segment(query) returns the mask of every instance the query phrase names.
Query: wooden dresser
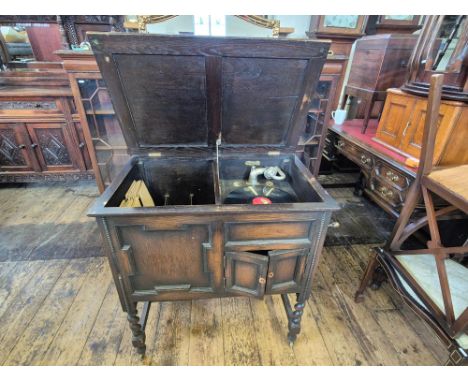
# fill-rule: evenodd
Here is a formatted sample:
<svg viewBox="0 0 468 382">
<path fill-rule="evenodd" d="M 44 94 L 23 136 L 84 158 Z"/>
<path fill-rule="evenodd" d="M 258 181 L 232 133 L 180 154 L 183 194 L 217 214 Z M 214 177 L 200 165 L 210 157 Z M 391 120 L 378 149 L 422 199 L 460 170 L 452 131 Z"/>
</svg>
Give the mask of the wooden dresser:
<svg viewBox="0 0 468 382">
<path fill-rule="evenodd" d="M 328 157 L 336 158 L 337 154 L 341 154 L 359 166 L 361 173 L 360 181 L 356 186 L 357 191 L 364 193 L 384 210 L 397 218 L 403 205 L 408 190 L 415 177 L 415 169 L 408 167 L 401 163 L 402 156 L 372 140 L 376 130 L 376 120 L 370 120 L 368 134 L 361 134 L 363 120 L 351 120 L 342 125 L 333 125 L 329 127 L 327 139 L 329 143 L 326 148 Z"/>
<path fill-rule="evenodd" d="M 374 117 L 379 115 L 381 107 L 372 113 L 375 101 L 381 101 L 382 106 L 385 100 L 386 92 L 388 88 L 401 86 L 404 83 L 409 59 L 418 39 L 414 36 L 384 34 L 386 35 L 366 36 L 356 41 L 355 49 L 348 80 L 344 91 L 343 108 L 344 108 L 348 99 L 352 97 L 352 102 L 356 101 L 357 105 L 356 114 L 357 118 L 364 118 L 364 130 L 367 126 L 367 122 L 373 113 Z"/>
<path fill-rule="evenodd" d="M 76 111 L 72 95 L 65 73 L 59 70 L 41 71 L 19 70 L 2 73 L 0 77 L 0 182 L 25 182 L 46 180 L 87 179 L 93 179 L 93 175 L 90 158 L 79 117 Z"/>
<path fill-rule="evenodd" d="M 389 89 L 382 116 L 376 132 L 375 140 L 389 147 L 405 157 L 410 157 L 417 161 L 420 155 L 422 138 L 427 105 L 427 98 L 409 94 L 397 89 Z M 468 163 L 468 104 L 462 102 L 442 100 L 439 112 L 439 125 L 435 142 L 434 165 L 448 165 L 464 163 Z"/>
</svg>

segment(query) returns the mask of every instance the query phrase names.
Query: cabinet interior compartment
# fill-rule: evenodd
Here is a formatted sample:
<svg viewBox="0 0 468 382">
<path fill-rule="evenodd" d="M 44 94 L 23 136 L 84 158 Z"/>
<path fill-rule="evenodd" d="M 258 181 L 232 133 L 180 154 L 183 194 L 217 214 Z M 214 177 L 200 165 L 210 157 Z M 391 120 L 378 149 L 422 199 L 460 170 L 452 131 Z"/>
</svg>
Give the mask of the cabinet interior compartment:
<svg viewBox="0 0 468 382">
<path fill-rule="evenodd" d="M 147 187 L 155 203 L 156 207 L 180 205 L 204 205 L 215 204 L 215 181 L 214 174 L 215 168 L 213 160 L 209 159 L 181 158 L 161 159 L 142 159 L 136 162 L 109 201 L 105 207 L 118 207 L 128 189 L 134 180 L 143 180 Z"/>
<path fill-rule="evenodd" d="M 278 166 L 286 175 L 286 180 L 272 180 L 274 187 L 283 190 L 288 193 L 293 197 L 292 203 L 305 203 L 303 202 L 314 203 L 323 202 L 323 200 L 310 183 L 303 172 L 296 164 L 294 155 L 271 156 L 265 155 L 247 155 L 240 158 L 220 158 L 219 165 L 220 187 L 221 201 L 224 201 L 230 192 L 240 187 L 248 187 L 248 181 L 251 168 L 250 164 L 254 163 L 256 167 L 265 167 Z M 262 174 L 257 177 L 259 185 L 265 185 L 268 180 Z"/>
</svg>

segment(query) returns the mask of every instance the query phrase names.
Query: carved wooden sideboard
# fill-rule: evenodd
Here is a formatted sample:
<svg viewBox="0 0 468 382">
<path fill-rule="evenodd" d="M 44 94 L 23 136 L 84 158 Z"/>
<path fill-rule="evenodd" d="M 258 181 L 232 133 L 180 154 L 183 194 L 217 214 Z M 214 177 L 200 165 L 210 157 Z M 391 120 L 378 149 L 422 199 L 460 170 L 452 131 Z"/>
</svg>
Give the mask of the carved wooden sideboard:
<svg viewBox="0 0 468 382">
<path fill-rule="evenodd" d="M 37 71 L 26 70 L 5 72 L 0 76 L 0 182 L 25 182 L 45 180 L 86 179 L 93 179 L 90 157 L 84 137 L 84 133 L 75 106 L 65 73 L 59 70 Z"/>
</svg>

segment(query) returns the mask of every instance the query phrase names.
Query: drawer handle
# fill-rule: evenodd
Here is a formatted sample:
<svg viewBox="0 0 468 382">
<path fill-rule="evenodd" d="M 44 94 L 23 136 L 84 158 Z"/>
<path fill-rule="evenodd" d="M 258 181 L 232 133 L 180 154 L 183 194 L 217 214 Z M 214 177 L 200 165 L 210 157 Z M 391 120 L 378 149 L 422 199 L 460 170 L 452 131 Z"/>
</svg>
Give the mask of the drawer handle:
<svg viewBox="0 0 468 382">
<path fill-rule="evenodd" d="M 379 189 L 379 193 L 380 192 L 382 196 L 387 197 L 393 197 L 393 191 L 392 191 L 385 187 L 382 187 Z"/>
<path fill-rule="evenodd" d="M 274 273 L 273 272 L 269 272 L 268 275 L 269 278 L 273 278 L 274 277 Z"/>
<path fill-rule="evenodd" d="M 21 149 L 25 149 L 27 147 L 23 144 L 21 144 L 17 146 L 19 147 L 17 148 Z"/>
<path fill-rule="evenodd" d="M 79 143 L 78 147 L 81 148 L 83 148 L 85 145 L 86 144 L 82 142 L 80 143 Z"/>
<path fill-rule="evenodd" d="M 407 130 L 411 124 L 410 121 L 408 121 L 405 127 L 402 135 L 405 136 L 407 131 Z"/>
<path fill-rule="evenodd" d="M 399 176 L 395 174 L 391 171 L 388 171 L 386 174 L 387 178 L 394 182 L 397 182 L 399 180 Z"/>
<path fill-rule="evenodd" d="M 263 284 L 267 283 L 266 282 L 265 278 L 261 277 L 260 277 L 258 281 L 259 283 L 263 285 Z"/>
<path fill-rule="evenodd" d="M 31 148 L 33 148 L 33 149 L 37 147 L 39 145 L 37 143 L 33 143 L 32 145 L 31 143 Z"/>
<path fill-rule="evenodd" d="M 360 157 L 362 163 L 365 164 L 369 163 L 370 162 L 370 158 L 368 158 L 364 155 L 361 155 L 361 159 Z"/>
</svg>

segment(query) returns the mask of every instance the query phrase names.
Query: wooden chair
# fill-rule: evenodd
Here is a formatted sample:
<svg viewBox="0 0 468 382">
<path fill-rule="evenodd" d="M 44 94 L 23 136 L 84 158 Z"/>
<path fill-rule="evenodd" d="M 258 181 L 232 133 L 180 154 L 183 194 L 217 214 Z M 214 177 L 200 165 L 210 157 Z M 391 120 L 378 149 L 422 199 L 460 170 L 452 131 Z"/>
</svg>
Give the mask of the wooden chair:
<svg viewBox="0 0 468 382">
<path fill-rule="evenodd" d="M 384 247 L 374 249 L 359 288 L 355 297 L 356 302 L 362 301 L 364 291 L 372 279 L 379 275 L 376 269 L 380 266 L 385 272 L 393 287 L 402 295 L 404 299 L 436 332 L 449 349 L 450 355 L 447 364 L 454 365 L 468 365 L 468 268 L 460 262 L 468 255 L 468 239 L 460 246 L 448 248 L 442 245 L 437 219 L 459 210 L 468 215 L 468 164 L 442 168 L 433 168 L 433 156 L 443 81 L 443 74 L 432 75 L 420 163 L 416 178 L 409 191 L 403 208 L 388 241 Z M 425 249 L 407 250 L 401 249 L 405 241 L 414 233 L 427 225 L 429 228 L 430 238 Z M 411 219 L 418 202 L 422 197 L 426 212 L 425 216 Z M 433 194 L 445 200 L 450 205 L 436 210 L 433 199 Z"/>
</svg>

